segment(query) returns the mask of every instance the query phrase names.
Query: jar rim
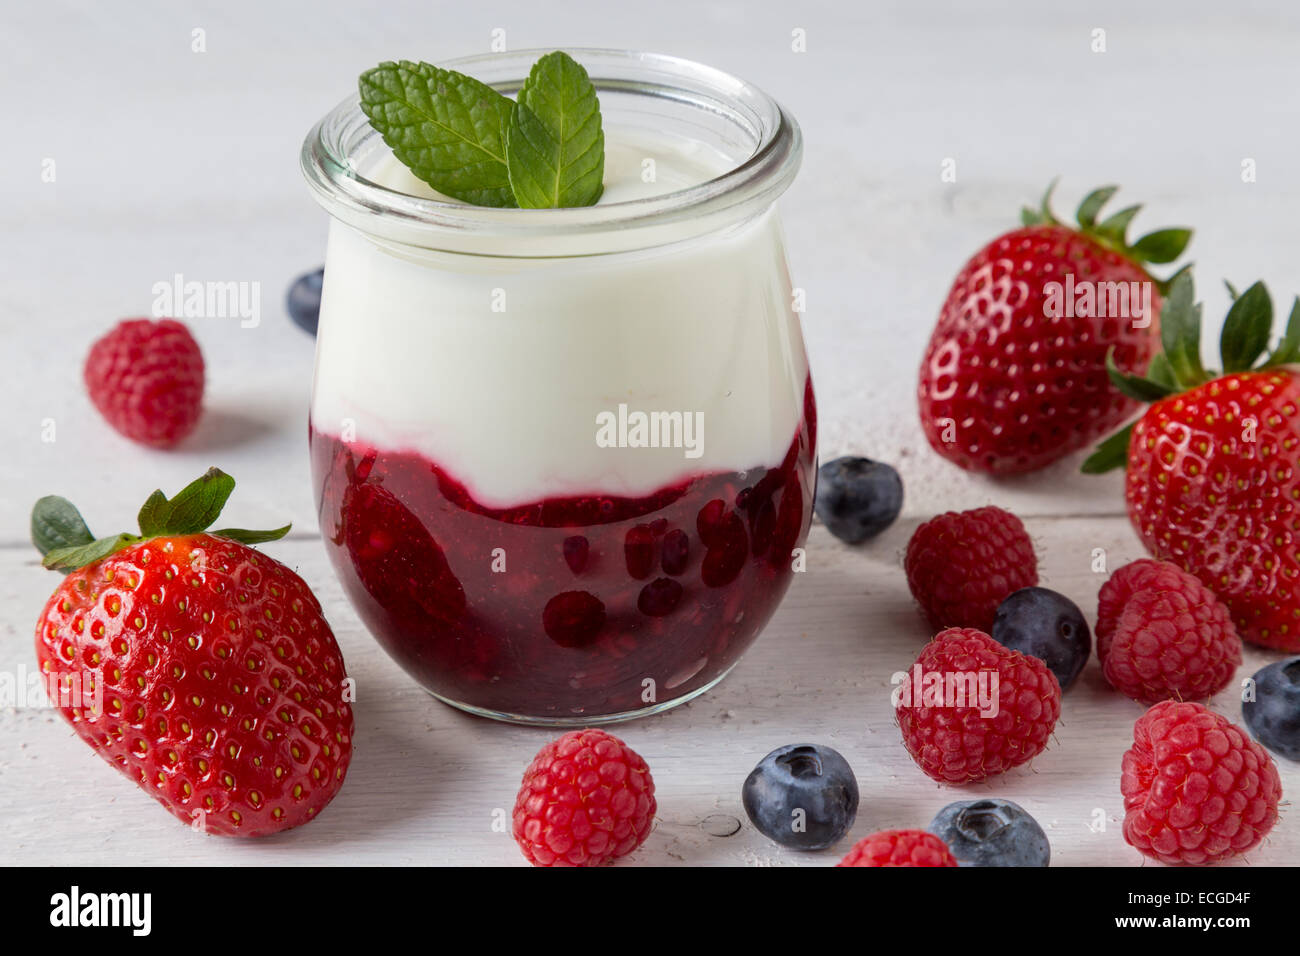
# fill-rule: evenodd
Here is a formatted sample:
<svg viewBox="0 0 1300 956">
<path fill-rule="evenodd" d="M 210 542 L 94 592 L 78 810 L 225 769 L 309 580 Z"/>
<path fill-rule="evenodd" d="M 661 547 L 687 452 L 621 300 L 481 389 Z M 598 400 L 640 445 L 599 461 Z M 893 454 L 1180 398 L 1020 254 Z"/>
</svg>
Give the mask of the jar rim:
<svg viewBox="0 0 1300 956">
<path fill-rule="evenodd" d="M 799 168 L 803 142 L 798 125 L 777 101 L 752 84 L 724 71 L 676 56 L 617 49 L 581 48 L 568 51 L 586 68 L 597 90 L 657 96 L 700 108 L 729 120 L 755 141 L 750 155 L 711 180 L 653 196 L 585 207 L 530 209 L 483 207 L 410 195 L 373 182 L 357 171 L 351 153 L 363 139 L 379 136 L 369 125 L 355 93 L 341 102 L 312 128 L 301 147 L 300 167 L 317 200 L 335 217 L 367 232 L 426 248 L 464 245 L 454 239 L 513 239 L 523 242 L 562 238 L 581 243 L 583 237 L 624 233 L 622 241 L 590 251 L 610 251 L 658 244 L 653 231 L 674 224 L 673 237 L 681 238 L 681 222 L 699 223 L 702 231 L 770 206 L 790 184 Z M 505 94 L 516 92 L 535 59 L 550 50 L 529 49 L 444 60 L 439 66 L 464 72 Z"/>
</svg>

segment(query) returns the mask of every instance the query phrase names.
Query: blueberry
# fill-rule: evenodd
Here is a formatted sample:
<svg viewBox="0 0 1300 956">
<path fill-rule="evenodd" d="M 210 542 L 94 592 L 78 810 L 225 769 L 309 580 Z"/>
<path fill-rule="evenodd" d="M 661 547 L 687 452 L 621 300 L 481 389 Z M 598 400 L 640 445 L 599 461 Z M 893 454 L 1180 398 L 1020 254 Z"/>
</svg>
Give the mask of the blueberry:
<svg viewBox="0 0 1300 956">
<path fill-rule="evenodd" d="M 299 327 L 312 334 L 316 334 L 318 324 L 324 268 L 299 276 L 288 290 L 286 301 L 287 309 L 291 318 Z"/>
<path fill-rule="evenodd" d="M 949 804 L 938 813 L 927 829 L 947 844 L 961 867 L 1047 867 L 1050 860 L 1050 844 L 1042 828 L 1032 816 L 1016 803 L 1003 799 L 988 798 Z"/>
<path fill-rule="evenodd" d="M 850 544 L 860 543 L 878 534 L 894 522 L 901 510 L 903 498 L 903 485 L 897 471 L 890 465 L 858 457 L 843 457 L 822 465 L 818 471 L 815 498 L 815 509 L 819 518 L 836 537 Z"/>
<path fill-rule="evenodd" d="M 760 832 L 781 845 L 802 850 L 820 850 L 835 844 L 850 830 L 855 820 L 859 799 L 858 785 L 848 762 L 834 749 L 818 745 L 800 744 L 781 747 L 768 754 L 747 777 L 742 790 L 743 805 L 751 821 Z"/>
<path fill-rule="evenodd" d="M 1041 659 L 1056 676 L 1063 691 L 1073 683 L 1085 665 L 1091 650 L 1091 634 L 1087 623 L 1077 605 L 1063 595 L 1046 588 L 1031 587 L 1012 592 L 998 607 L 991 635 L 998 642 L 1007 647 Z"/>
<path fill-rule="evenodd" d="M 1290 760 L 1300 761 L 1300 655 L 1270 664 L 1254 674 L 1254 701 L 1243 701 L 1242 709 L 1244 721 L 1253 736 L 1264 746 L 1275 753 Z"/>
</svg>

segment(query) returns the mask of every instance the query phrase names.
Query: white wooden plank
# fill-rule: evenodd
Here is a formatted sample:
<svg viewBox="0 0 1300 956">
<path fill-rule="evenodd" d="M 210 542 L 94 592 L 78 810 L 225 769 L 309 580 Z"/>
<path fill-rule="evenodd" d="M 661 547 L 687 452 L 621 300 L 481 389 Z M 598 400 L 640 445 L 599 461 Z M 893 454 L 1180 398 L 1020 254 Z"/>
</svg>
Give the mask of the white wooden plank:
<svg viewBox="0 0 1300 956">
<path fill-rule="evenodd" d="M 1139 865 L 1143 858 L 1122 841 L 1118 766 L 1142 707 L 1107 688 L 1095 660 L 1066 699 L 1051 748 L 1025 768 L 965 789 L 939 786 L 920 773 L 904 750 L 889 702 L 890 674 L 908 668 L 929 633 L 908 594 L 897 556 L 915 522 L 904 522 L 864 549 L 843 546 L 815 528 L 808 563 L 775 620 L 730 677 L 711 693 L 674 711 L 613 729 L 646 757 L 656 780 L 660 810 L 656 829 L 634 860 L 643 864 L 744 865 L 823 865 L 837 861 L 842 849 L 806 855 L 776 847 L 749 826 L 740 804 L 740 787 L 749 770 L 769 750 L 788 742 L 823 742 L 841 751 L 854 767 L 861 789 L 861 809 L 851 839 L 883 827 L 924 826 L 938 809 L 953 800 L 992 794 L 1017 800 L 1036 816 L 1048 832 L 1057 864 Z M 164 863 L 180 860 L 214 866 L 265 863 L 523 863 L 509 835 L 493 830 L 494 813 L 511 809 L 523 767 L 551 733 L 467 717 L 429 698 L 382 653 L 347 607 L 317 538 L 300 538 L 266 547 L 308 579 L 321 598 L 358 685 L 356 757 L 344 789 L 318 821 L 267 841 L 234 841 L 194 834 L 175 822 L 131 783 L 95 758 L 51 710 L 0 711 L 0 863 Z M 1105 548 L 1113 567 L 1141 554 L 1125 521 L 1033 518 L 1028 524 L 1042 557 L 1043 581 L 1076 599 L 1091 619 L 1101 578 L 1090 571 L 1091 548 Z M 26 617 L 11 612 L 0 635 L 0 666 L 9 671 L 33 661 L 31 626 L 55 578 L 18 550 L 0 550 L 0 607 L 30 609 Z M 1300 833 L 1286 810 L 1281 823 L 1249 862 L 1282 864 L 1300 859 Z M 1240 721 L 1232 687 L 1213 700 L 1214 709 Z M 1282 766 L 1284 791 L 1300 789 L 1300 765 Z M 1243 677 L 1272 657 L 1248 650 Z M 732 818 L 744 824 L 732 837 L 711 836 Z M 1099 807 L 1108 823 L 1104 833 L 1089 828 Z"/>
</svg>

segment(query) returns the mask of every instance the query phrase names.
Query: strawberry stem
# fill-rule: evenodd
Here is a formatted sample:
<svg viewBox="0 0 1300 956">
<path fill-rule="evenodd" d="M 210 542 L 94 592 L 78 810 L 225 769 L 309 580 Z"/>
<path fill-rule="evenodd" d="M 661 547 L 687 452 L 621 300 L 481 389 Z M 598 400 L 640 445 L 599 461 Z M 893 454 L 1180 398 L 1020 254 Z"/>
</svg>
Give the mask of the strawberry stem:
<svg viewBox="0 0 1300 956">
<path fill-rule="evenodd" d="M 124 533 L 95 539 L 77 509 L 66 499 L 56 496 L 42 497 L 33 507 L 31 529 L 33 543 L 42 554 L 44 567 L 66 573 L 91 564 L 132 545 L 153 538 L 196 534 L 207 530 L 217 519 L 235 487 L 235 480 L 217 468 L 210 468 L 203 476 L 192 482 L 170 499 L 159 489 L 149 496 L 138 515 L 139 534 Z M 258 531 L 227 529 L 210 533 L 246 544 L 262 543 L 283 537 L 292 526 L 286 525 L 278 529 Z"/>
</svg>

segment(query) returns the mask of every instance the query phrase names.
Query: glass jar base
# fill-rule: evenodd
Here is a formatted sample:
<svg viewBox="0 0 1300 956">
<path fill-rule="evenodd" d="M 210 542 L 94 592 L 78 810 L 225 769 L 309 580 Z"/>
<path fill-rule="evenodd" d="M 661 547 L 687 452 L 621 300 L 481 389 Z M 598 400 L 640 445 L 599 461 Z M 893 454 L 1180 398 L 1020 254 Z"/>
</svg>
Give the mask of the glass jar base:
<svg viewBox="0 0 1300 956">
<path fill-rule="evenodd" d="M 734 668 L 734 664 L 710 682 L 684 695 L 635 710 L 603 715 L 535 716 L 514 714 L 478 707 L 451 699 L 425 689 L 430 696 L 444 704 L 472 715 L 507 723 L 534 727 L 581 728 L 621 723 L 662 713 L 696 699 L 716 687 Z"/>
</svg>

